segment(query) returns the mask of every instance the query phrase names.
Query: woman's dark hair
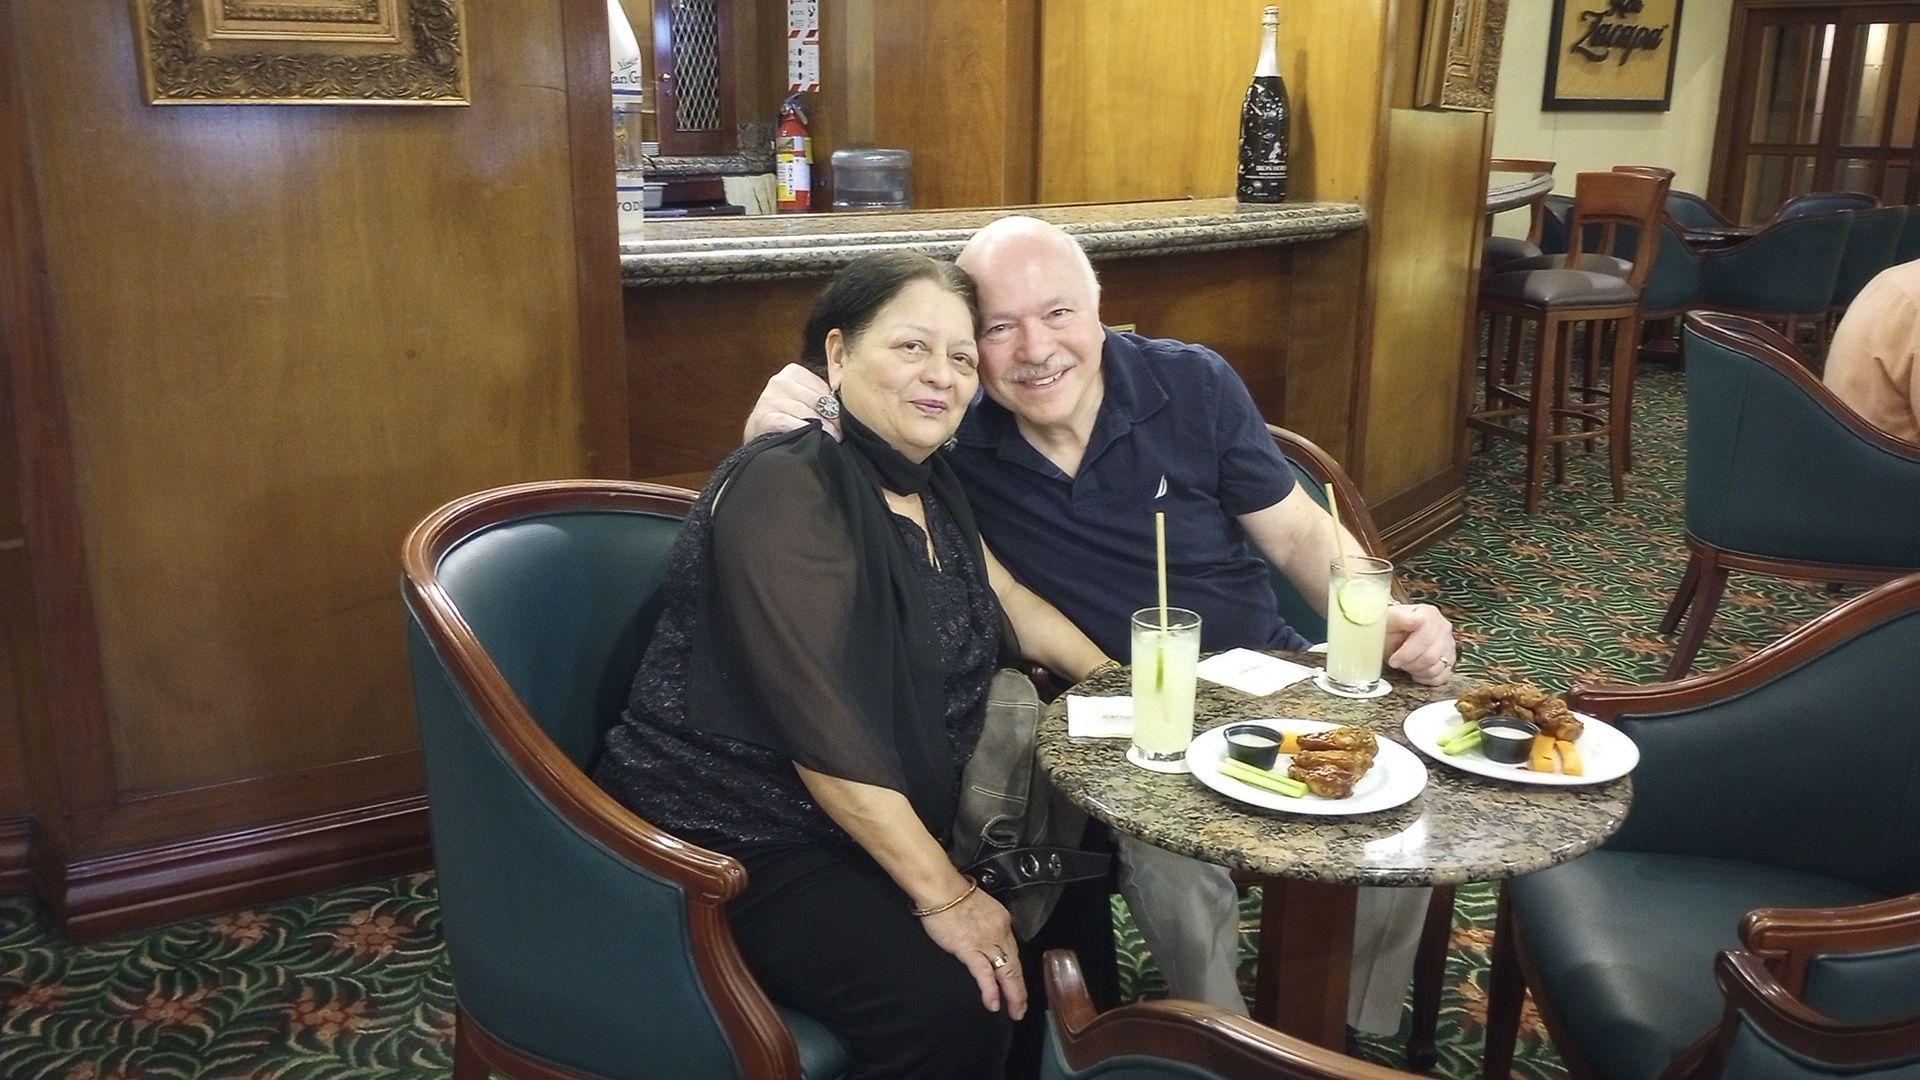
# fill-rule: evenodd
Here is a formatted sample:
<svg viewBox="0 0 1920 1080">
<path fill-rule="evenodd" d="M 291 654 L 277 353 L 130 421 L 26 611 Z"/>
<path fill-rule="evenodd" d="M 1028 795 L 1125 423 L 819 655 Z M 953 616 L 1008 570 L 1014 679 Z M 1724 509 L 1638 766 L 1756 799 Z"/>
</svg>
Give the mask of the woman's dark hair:
<svg viewBox="0 0 1920 1080">
<path fill-rule="evenodd" d="M 816 299 L 803 332 L 800 363 L 824 378 L 827 367 L 826 339 L 829 331 L 838 328 L 847 339 L 856 339 L 864 333 L 882 308 L 911 283 L 928 280 L 958 296 L 966 305 L 977 326 L 978 310 L 974 283 L 968 275 L 952 263 L 908 250 L 863 256 L 846 266 Z"/>
</svg>

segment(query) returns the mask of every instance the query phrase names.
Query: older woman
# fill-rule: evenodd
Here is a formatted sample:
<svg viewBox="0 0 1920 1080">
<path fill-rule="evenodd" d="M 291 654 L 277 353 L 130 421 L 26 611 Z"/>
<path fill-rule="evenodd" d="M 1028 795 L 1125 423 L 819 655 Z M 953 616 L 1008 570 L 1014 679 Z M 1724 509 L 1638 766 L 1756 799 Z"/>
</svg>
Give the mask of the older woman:
<svg viewBox="0 0 1920 1080">
<path fill-rule="evenodd" d="M 1057 612 L 1013 581 L 982 546 L 966 501 L 941 454 L 978 387 L 972 283 L 959 269 L 910 252 L 871 256 L 846 268 L 820 297 L 806 329 L 805 353 L 824 358 L 847 438 L 839 444 L 813 426 L 752 441 L 722 464 L 695 506 L 670 561 L 666 605 L 621 724 L 611 730 L 595 779 L 637 813 L 691 841 L 741 859 L 750 883 L 730 914 L 744 956 L 774 999 L 824 1021 L 852 1044 L 855 1077 L 980 1077 L 996 1075 L 1027 996 L 1006 909 L 954 869 L 946 853 L 962 768 L 979 737 L 984 696 L 994 669 L 1016 651 L 1076 680 L 1106 658 Z"/>
</svg>

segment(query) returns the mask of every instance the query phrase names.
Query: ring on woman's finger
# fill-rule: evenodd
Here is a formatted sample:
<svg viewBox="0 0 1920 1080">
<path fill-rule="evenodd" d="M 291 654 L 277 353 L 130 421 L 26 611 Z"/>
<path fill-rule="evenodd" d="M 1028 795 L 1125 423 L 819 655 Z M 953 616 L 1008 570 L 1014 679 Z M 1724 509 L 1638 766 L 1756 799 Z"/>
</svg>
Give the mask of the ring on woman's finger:
<svg viewBox="0 0 1920 1080">
<path fill-rule="evenodd" d="M 816 402 L 816 410 L 824 419 L 833 420 L 840 416 L 841 406 L 840 402 L 836 395 L 829 393 L 820 395 Z"/>
</svg>

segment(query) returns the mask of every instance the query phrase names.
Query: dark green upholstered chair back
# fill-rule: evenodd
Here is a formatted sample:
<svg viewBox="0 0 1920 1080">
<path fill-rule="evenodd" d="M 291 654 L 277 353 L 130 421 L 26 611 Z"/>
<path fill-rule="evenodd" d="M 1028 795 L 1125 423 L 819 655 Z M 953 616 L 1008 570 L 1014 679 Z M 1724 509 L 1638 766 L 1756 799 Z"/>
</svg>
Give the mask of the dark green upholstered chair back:
<svg viewBox="0 0 1920 1080">
<path fill-rule="evenodd" d="M 1551 194 L 1543 198 L 1542 205 L 1544 211 L 1539 246 L 1544 254 L 1565 254 L 1570 246 L 1570 227 L 1573 211 L 1574 200 L 1571 196 Z"/>
<path fill-rule="evenodd" d="M 1333 458 L 1305 437 L 1270 424 L 1269 430 L 1292 469 L 1295 481 L 1323 508 L 1328 505 L 1327 491 L 1332 488 L 1339 499 L 1342 523 L 1360 539 L 1368 554 L 1385 557 L 1386 551 L 1356 486 Z M 1327 629 L 1325 614 L 1301 595 L 1280 569 L 1269 564 L 1269 581 L 1280 617 L 1311 643 L 1326 641 Z M 1264 561 L 1262 554 L 1249 539 L 1246 545 L 1249 554 Z"/>
<path fill-rule="evenodd" d="M 1702 292 L 1705 305 L 1743 312 L 1781 316 L 1824 314 L 1830 305 L 1852 222 L 1852 213 L 1830 213 L 1776 222 L 1749 240 L 1702 256 Z"/>
<path fill-rule="evenodd" d="M 658 609 L 665 564 L 692 494 L 671 489 L 603 481 L 563 481 L 502 489 L 457 500 L 424 521 L 407 540 L 404 588 L 444 930 L 463 1025 L 472 1023 L 512 1051 L 600 1077 L 737 1076 L 751 1064 L 795 1058 L 793 1039 L 744 967 L 725 927 L 723 904 L 745 884 L 737 862 L 682 844 L 623 809 L 585 776 L 604 730 L 616 719 Z"/>
<path fill-rule="evenodd" d="M 1881 1007 L 1875 1017 L 1851 1017 L 1820 1002 L 1811 975 L 1797 998 L 1782 982 L 1773 966 L 1747 950 L 1728 950 L 1717 957 L 1715 973 L 1728 1007 L 1698 1077 L 1728 1080 L 1825 1080 L 1844 1076 L 1858 1080 L 1893 1080 L 1920 1076 L 1920 1005 L 1902 1013 Z M 1910 1004 L 1920 986 L 1920 957 L 1904 968 L 1905 986 L 1886 985 Z M 1873 992 L 1871 984 L 1864 983 L 1855 989 L 1863 995 Z"/>
<path fill-rule="evenodd" d="M 1901 237 L 1897 245 L 1894 260 L 1896 265 L 1920 259 L 1920 207 L 1909 207 L 1907 217 L 1904 223 Z"/>
<path fill-rule="evenodd" d="M 1686 360 L 1688 431 L 1686 524 L 1690 533 L 1723 550 L 1799 561 L 1899 569 L 1920 568 L 1920 449 L 1887 436 L 1857 416 L 1812 377 L 1782 337 L 1751 321 L 1727 315 L 1691 315 L 1682 337 Z"/>
<path fill-rule="evenodd" d="M 1642 294 L 1642 312 L 1649 317 L 1677 314 L 1691 308 L 1701 297 L 1701 259 L 1684 239 L 1681 224 L 1669 211 L 1663 218 L 1653 266 Z M 1616 232 L 1612 255 L 1631 261 L 1637 250 L 1639 229 L 1632 226 L 1622 226 Z"/>
<path fill-rule="evenodd" d="M 1666 212 L 1686 229 L 1708 229 L 1725 227 L 1731 223 L 1726 219 L 1703 198 L 1697 194 L 1670 189 L 1666 197 Z"/>
<path fill-rule="evenodd" d="M 1869 193 L 1843 192 L 1815 192 L 1805 194 L 1786 200 L 1771 220 L 1777 223 L 1801 218 L 1838 212 L 1870 209 L 1879 205 L 1879 200 Z"/>
<path fill-rule="evenodd" d="M 1892 206 L 1856 212 L 1838 275 L 1832 303 L 1836 306 L 1843 306 L 1851 302 L 1873 277 L 1894 263 L 1896 252 L 1909 211 L 1906 207 Z"/>
</svg>

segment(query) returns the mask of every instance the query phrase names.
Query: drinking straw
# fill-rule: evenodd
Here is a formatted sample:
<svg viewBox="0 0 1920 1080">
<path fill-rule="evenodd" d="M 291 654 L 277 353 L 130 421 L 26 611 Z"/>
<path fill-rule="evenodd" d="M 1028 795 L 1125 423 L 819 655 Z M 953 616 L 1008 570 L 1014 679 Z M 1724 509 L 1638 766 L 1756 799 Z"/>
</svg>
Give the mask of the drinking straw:
<svg viewBox="0 0 1920 1080">
<path fill-rule="evenodd" d="M 1168 631 L 1168 596 L 1165 527 L 1165 515 L 1163 511 L 1155 512 L 1158 585 L 1158 595 L 1161 630 L 1163 634 Z"/>
<path fill-rule="evenodd" d="M 1336 496 L 1330 487 L 1326 493 L 1336 544 L 1336 560 L 1339 564 L 1341 576 L 1345 577 L 1348 573 L 1344 543 L 1344 533 L 1341 527 Z"/>
</svg>

